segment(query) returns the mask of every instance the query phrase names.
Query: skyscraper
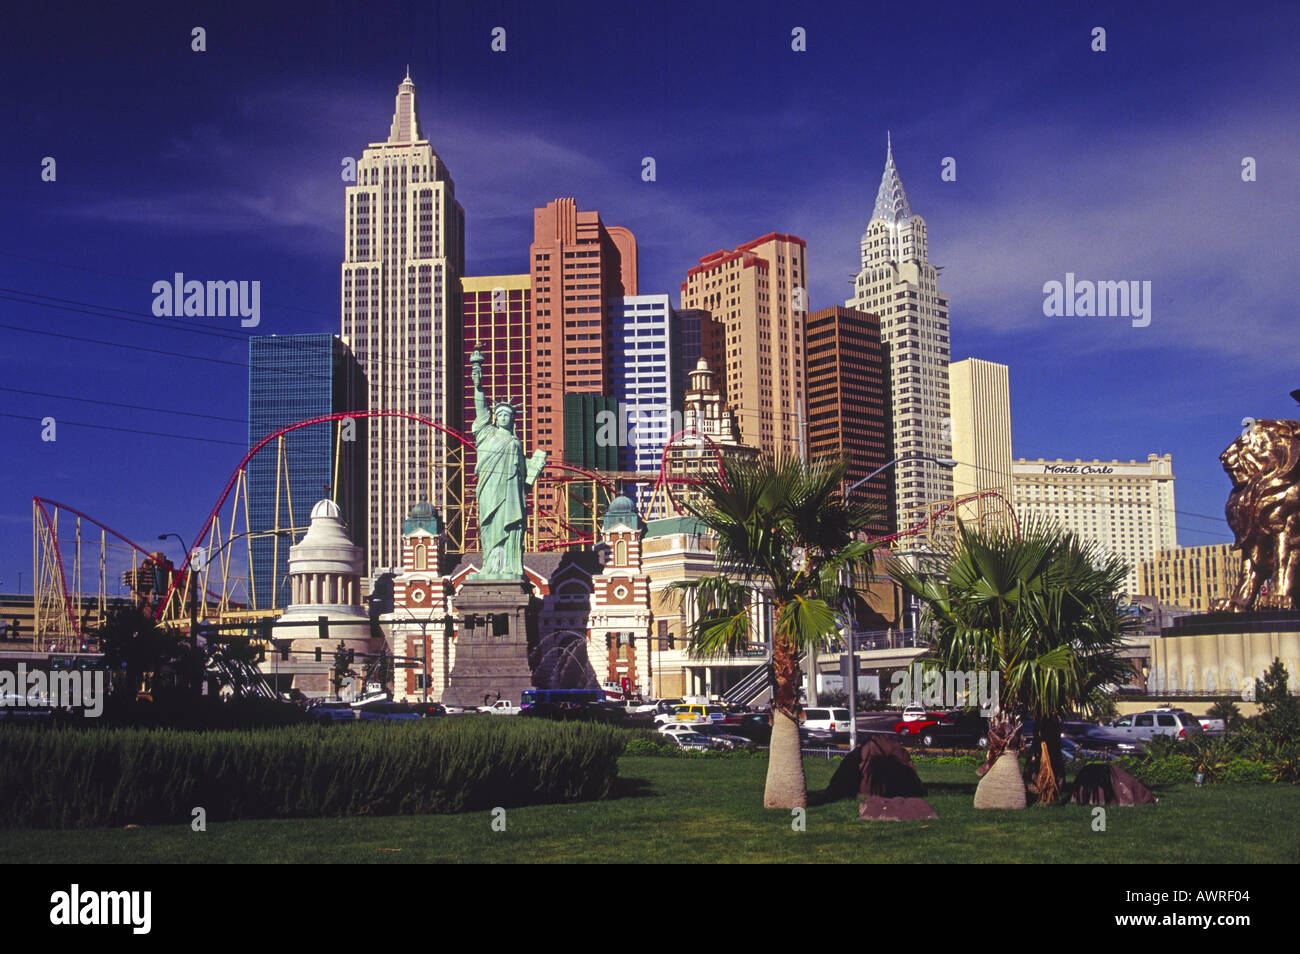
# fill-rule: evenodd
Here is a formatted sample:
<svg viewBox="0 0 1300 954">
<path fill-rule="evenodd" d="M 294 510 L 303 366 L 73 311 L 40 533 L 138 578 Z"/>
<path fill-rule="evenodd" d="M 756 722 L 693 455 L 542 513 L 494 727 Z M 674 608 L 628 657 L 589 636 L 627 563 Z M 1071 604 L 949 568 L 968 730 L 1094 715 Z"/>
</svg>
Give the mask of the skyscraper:
<svg viewBox="0 0 1300 954">
<path fill-rule="evenodd" d="M 681 286 L 682 309 L 703 309 L 724 326 L 723 365 L 711 368 L 719 379 L 726 404 L 736 413 L 743 443 L 777 455 L 797 455 L 804 450 L 805 398 L 804 324 L 806 316 L 806 242 L 794 235 L 770 233 L 731 250 L 721 250 L 701 258 Z"/>
<path fill-rule="evenodd" d="M 611 333 L 607 305 L 608 300 L 637 294 L 637 245 L 629 229 L 604 225 L 597 211 L 579 212 L 573 198 L 559 198 L 534 211 L 534 238 L 529 250 L 533 300 L 533 369 L 536 449 L 547 450 L 550 460 L 591 467 L 583 461 L 565 457 L 565 447 L 590 447 L 591 439 L 574 431 L 565 418 L 566 407 L 584 407 L 594 421 L 595 406 L 567 400 L 566 395 L 612 396 L 613 381 Z M 576 515 L 565 500 L 561 484 L 540 483 L 534 497 L 538 505 L 554 513 Z M 595 527 L 596 509 L 584 504 L 582 519 Z"/>
<path fill-rule="evenodd" d="M 846 454 L 851 458 L 845 487 L 862 481 L 889 461 L 887 383 L 879 319 L 873 314 L 837 305 L 809 314 L 806 328 L 809 452 L 812 457 Z M 879 511 L 879 519 L 866 529 L 870 536 L 882 536 L 890 532 L 890 519 L 887 471 L 859 486 L 850 499 Z"/>
<path fill-rule="evenodd" d="M 534 409 L 533 405 L 531 281 L 529 274 L 466 277 L 461 280 L 463 321 L 462 381 L 470 382 L 470 354 L 474 348 L 482 346 L 485 358 L 483 385 L 492 400 L 509 402 L 516 408 L 516 431 L 527 455 L 534 449 Z M 472 483 L 465 484 L 464 524 L 468 545 L 473 548 L 477 533 Z M 463 390 L 463 417 L 465 432 L 469 432 L 475 416 L 473 391 L 467 385 Z M 476 452 L 468 447 L 465 452 L 465 474 L 473 474 Z"/>
<path fill-rule="evenodd" d="M 454 185 L 447 168 L 422 131 L 418 117 L 415 87 L 408 74 L 399 87 L 388 140 L 369 144 L 357 166 L 357 182 L 346 189 L 345 256 L 342 268 L 342 337 L 356 355 L 368 382 L 370 408 L 396 410 L 458 428 L 462 425 L 462 363 L 460 279 L 464 269 L 464 212 L 454 196 Z M 457 470 L 461 460 L 459 443 L 421 423 L 396 416 L 369 421 L 368 526 L 366 573 L 400 565 L 402 520 L 416 503 L 426 499 L 438 509 L 455 535 L 461 515 Z"/>
<path fill-rule="evenodd" d="M 951 435 L 952 457 L 957 462 L 953 472 L 954 493 L 958 496 L 996 489 L 1009 502 L 1011 498 L 1012 476 L 1012 447 L 1008 367 L 974 357 L 950 364 Z M 978 501 L 972 509 L 963 507 L 962 518 L 969 521 L 972 516 L 1004 511 L 1004 506 L 991 499 Z"/>
<path fill-rule="evenodd" d="M 1141 593 L 1139 568 L 1144 561 L 1154 560 L 1161 550 L 1177 548 L 1172 456 L 1150 453 L 1146 461 L 1096 460 L 1017 460 L 1012 463 L 1013 505 L 1021 521 L 1037 518 L 1049 520 L 1087 540 L 1096 542 L 1106 554 L 1121 557 L 1130 567 L 1125 589 L 1129 594 Z"/>
<path fill-rule="evenodd" d="M 250 601 L 258 610 L 288 606 L 288 550 L 302 533 L 274 535 L 275 529 L 305 531 L 312 507 L 323 498 L 332 497 L 339 505 L 353 540 L 365 539 L 367 514 L 365 490 L 364 445 L 367 419 L 358 419 L 340 434 L 341 422 L 313 424 L 282 435 L 283 454 L 278 442 L 269 445 L 251 459 L 247 469 L 248 516 L 252 553 Z M 249 338 L 249 447 L 279 428 L 308 418 L 365 409 L 366 389 L 357 361 L 339 338 L 326 334 L 259 336 Z"/>
<path fill-rule="evenodd" d="M 953 497 L 952 472 L 924 458 L 950 458 L 949 335 L 948 300 L 937 290 L 937 271 L 929 261 L 926 223 L 920 215 L 913 214 L 896 167 L 889 142 L 884 171 L 872 215 L 860 244 L 861 269 L 855 279 L 854 295 L 845 305 L 879 315 L 889 370 L 892 423 L 891 458 L 900 459 L 892 471 L 895 490 L 895 525 L 901 530 L 912 526 L 925 516 L 926 506 Z"/>
<path fill-rule="evenodd" d="M 627 472 L 657 472 L 664 446 L 679 426 L 683 391 L 680 383 L 684 377 L 677 366 L 680 356 L 680 322 L 667 294 L 627 296 L 609 301 L 612 337 L 617 344 L 613 352 L 613 395 L 618 406 L 620 438 L 625 427 L 627 439 L 619 448 L 619 469 Z"/>
<path fill-rule="evenodd" d="M 1209 612 L 1216 600 L 1230 597 L 1240 578 L 1242 555 L 1229 542 L 1199 546 L 1162 548 L 1153 558 L 1143 560 L 1139 568 L 1138 590 L 1140 595 L 1156 598 L 1158 603 L 1187 608 L 1200 612 Z M 1260 605 L 1283 607 L 1284 601 L 1273 593 L 1272 599 L 1262 598 Z"/>
</svg>

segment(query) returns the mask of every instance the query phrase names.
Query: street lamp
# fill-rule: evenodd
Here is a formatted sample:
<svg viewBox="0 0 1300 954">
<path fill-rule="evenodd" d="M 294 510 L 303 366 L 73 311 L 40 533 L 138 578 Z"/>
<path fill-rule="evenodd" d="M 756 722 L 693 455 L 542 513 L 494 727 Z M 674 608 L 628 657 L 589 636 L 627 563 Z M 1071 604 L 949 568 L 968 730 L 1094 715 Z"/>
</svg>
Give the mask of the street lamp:
<svg viewBox="0 0 1300 954">
<path fill-rule="evenodd" d="M 843 606 L 847 632 L 847 665 L 842 667 L 850 682 L 847 693 L 850 718 L 850 749 L 856 749 L 858 732 L 856 704 L 857 684 L 856 635 L 851 606 L 847 603 Z M 921 454 L 913 454 L 896 457 L 846 488 L 843 493 L 845 503 L 853 491 L 900 462 L 915 460 L 930 461 L 946 469 L 954 469 L 958 462 L 952 458 L 942 458 Z M 914 640 L 919 624 L 919 606 L 914 596 L 909 598 L 909 614 L 912 618 Z M 816 664 L 814 660 L 812 679 L 816 679 Z"/>
<path fill-rule="evenodd" d="M 170 537 L 174 537 L 181 545 L 183 549 L 183 554 L 186 558 L 190 558 L 190 549 L 180 535 L 176 533 L 164 533 L 158 535 L 158 541 L 164 541 Z"/>
<path fill-rule="evenodd" d="M 920 454 L 912 454 L 895 458 L 878 468 L 870 474 L 849 486 L 845 492 L 845 498 L 861 485 L 871 480 L 889 468 L 899 463 L 914 460 L 924 460 L 933 462 L 947 469 L 955 468 L 958 462 L 951 458 L 941 458 Z"/>
</svg>

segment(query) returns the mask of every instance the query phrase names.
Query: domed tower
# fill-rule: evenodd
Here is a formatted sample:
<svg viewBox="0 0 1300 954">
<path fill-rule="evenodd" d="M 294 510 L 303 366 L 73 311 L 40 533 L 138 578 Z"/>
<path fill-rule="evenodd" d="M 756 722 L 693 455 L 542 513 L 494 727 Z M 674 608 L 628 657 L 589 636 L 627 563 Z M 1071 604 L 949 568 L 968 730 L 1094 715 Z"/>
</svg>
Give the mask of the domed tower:
<svg viewBox="0 0 1300 954">
<path fill-rule="evenodd" d="M 446 686 L 454 657 L 449 601 L 450 584 L 440 571 L 443 554 L 443 523 L 437 511 L 426 501 L 420 501 L 411 509 L 403 523 L 403 555 L 401 572 L 393 580 L 393 606 L 379 618 L 394 655 L 409 663 L 394 673 L 394 698 L 398 700 L 439 698 Z"/>
<path fill-rule="evenodd" d="M 274 627 L 275 639 L 291 640 L 289 661 L 279 666 L 279 671 L 294 673 L 294 686 L 311 697 L 330 694 L 329 675 L 339 643 L 358 653 L 370 652 L 373 643 L 368 613 L 361 601 L 360 582 L 363 559 L 361 548 L 355 545 L 348 536 L 340 508 L 327 498 L 317 503 L 311 511 L 309 528 L 303 538 L 289 550 L 288 564 L 291 586 L 291 603 Z M 328 638 L 321 639 L 318 626 L 285 624 L 319 623 L 324 616 Z M 313 657 L 317 648 L 321 650 L 322 661 L 317 663 Z"/>
<path fill-rule="evenodd" d="M 617 496 L 611 502 L 602 521 L 602 541 L 608 548 L 609 556 L 600 574 L 594 577 L 588 636 L 589 646 L 588 654 L 599 680 L 626 692 L 649 691 L 649 672 L 638 664 L 638 641 L 648 650 L 651 618 L 649 590 L 650 580 L 642 569 L 641 540 L 645 528 L 632 500 L 625 496 Z"/>
</svg>

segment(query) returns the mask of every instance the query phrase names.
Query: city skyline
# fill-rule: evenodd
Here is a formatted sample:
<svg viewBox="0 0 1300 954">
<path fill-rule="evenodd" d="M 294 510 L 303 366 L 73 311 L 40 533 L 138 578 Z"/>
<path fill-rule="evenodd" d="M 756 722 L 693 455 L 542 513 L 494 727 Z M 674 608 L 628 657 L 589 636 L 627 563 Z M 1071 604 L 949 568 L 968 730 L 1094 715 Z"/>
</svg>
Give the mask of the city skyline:
<svg viewBox="0 0 1300 954">
<path fill-rule="evenodd" d="M 584 134 L 560 107 L 520 124 L 541 90 L 504 104 L 530 40 L 553 28 L 533 19 L 511 28 L 508 66 L 474 98 L 465 89 L 491 69 L 487 20 L 445 23 L 434 54 L 408 56 L 424 110 L 425 134 L 458 177 L 457 197 L 466 208 L 467 275 L 524 272 L 532 210 L 564 194 L 638 236 L 642 294 L 669 293 L 701 254 L 777 230 L 809 242 L 809 311 L 841 303 L 879 180 L 886 128 L 913 206 L 924 214 L 951 308 L 952 355 L 1007 363 L 1012 371 L 1013 452 L 1019 457 L 1127 459 L 1171 451 L 1178 478 L 1179 535 L 1189 545 L 1232 539 L 1219 515 L 1229 487 L 1216 455 L 1240 431 L 1240 417 L 1293 417 L 1294 358 L 1264 353 L 1264 374 L 1248 373 L 1244 360 L 1285 323 L 1295 302 L 1284 265 L 1296 226 L 1277 211 L 1294 207 L 1295 105 L 1281 100 L 1289 69 L 1256 54 L 1280 50 L 1277 38 L 1236 24 L 1215 24 L 1217 88 L 1205 90 L 1181 124 L 1168 116 L 1135 138 L 1067 116 L 1035 138 L 1032 108 L 987 133 L 971 133 L 980 95 L 996 105 L 1015 98 L 1004 80 L 973 84 L 961 122 L 890 107 L 840 122 L 834 160 L 777 147 L 747 159 L 737 155 L 772 138 L 750 120 L 765 115 L 791 132 L 845 113 L 832 85 L 797 73 L 799 89 L 830 101 L 795 115 L 781 98 L 736 119 L 736 141 L 702 152 L 668 135 L 681 117 L 686 141 L 699 130 L 699 111 L 675 110 L 692 85 L 663 71 L 658 99 L 636 85 L 623 113 Z M 335 332 L 342 232 L 339 163 L 377 137 L 408 52 L 365 55 L 365 74 L 329 72 L 290 52 L 293 75 L 280 86 L 254 68 L 247 80 L 188 73 L 184 90 L 218 109 L 171 109 L 185 98 L 140 97 L 155 111 L 180 117 L 141 157 L 122 149 L 100 149 L 94 161 L 48 122 L 86 71 L 114 52 L 95 53 L 91 13 L 85 31 L 58 36 L 82 57 L 79 66 L 15 83 L 15 129 L 26 145 L 3 158 L 14 225 L 0 249 L 0 271 L 8 288 L 148 317 L 151 283 L 180 272 L 201 280 L 261 280 L 263 291 L 260 327 L 212 318 L 164 331 L 10 297 L 3 360 L 11 392 L 0 426 L 13 458 L 0 484 L 0 590 L 30 589 L 30 496 L 65 500 L 145 544 L 165 530 L 192 537 L 245 444 L 247 367 L 238 357 L 249 335 Z M 1041 284 L 1072 274 L 1099 280 L 1151 280 L 1155 289 L 1152 325 L 1043 317 Z M 1016 28 L 1023 66 L 1043 72 L 1046 57 L 1023 39 L 1036 34 L 1056 53 L 1074 43 L 1081 87 L 1107 64 L 1131 83 L 1137 60 L 1121 39 L 1136 21 L 1117 7 L 1107 9 L 1112 47 L 1105 55 L 1088 51 L 1088 22 L 1037 17 Z M 760 41 L 781 71 L 832 53 L 838 43 L 829 14 L 766 14 L 750 33 L 724 36 L 727 55 Z M 142 29 L 169 70 L 211 61 L 237 34 L 211 25 L 208 54 L 189 52 L 184 21 L 172 18 L 170 40 Z M 120 146 L 139 131 L 130 114 L 105 136 L 104 91 L 86 89 L 71 113 L 79 135 Z M 1165 33 L 1165 64 L 1211 43 L 1204 18 L 1189 15 Z M 482 63 L 454 76 L 455 36 L 482 36 Z M 46 25 L 13 63 L 31 66 L 53 55 L 55 33 Z M 766 164 L 782 171 L 782 195 L 765 187 L 751 204 L 737 199 L 771 176 Z M 807 21 L 808 53 L 790 51 L 788 18 Z M 1194 79 L 1170 68 L 1153 81 L 1167 97 Z M 1078 107 L 1094 95 L 1048 87 L 1048 101 Z M 265 180 L 240 192 L 236 171 L 261 167 Z M 1241 157 L 1259 158 L 1259 181 L 1240 181 Z M 115 94 L 151 88 L 147 78 L 125 76 Z M 41 158 L 58 159 L 57 181 L 41 183 Z M 59 421 L 57 442 L 40 441 L 42 417 Z M 957 182 L 939 179 L 945 156 L 957 157 Z M 964 64 L 985 63 L 1002 45 L 970 53 Z M 645 156 L 657 158 L 655 181 L 642 179 Z M 1111 242 L 1092 242 L 1100 222 L 1112 230 Z M 1249 49 L 1252 74 L 1233 80 Z M 939 32 L 951 45 L 960 15 Z M 699 40 L 683 34 L 679 56 Z M 581 14 L 564 25 L 581 35 Z M 1063 129 L 1076 151 L 1059 149 Z"/>
</svg>

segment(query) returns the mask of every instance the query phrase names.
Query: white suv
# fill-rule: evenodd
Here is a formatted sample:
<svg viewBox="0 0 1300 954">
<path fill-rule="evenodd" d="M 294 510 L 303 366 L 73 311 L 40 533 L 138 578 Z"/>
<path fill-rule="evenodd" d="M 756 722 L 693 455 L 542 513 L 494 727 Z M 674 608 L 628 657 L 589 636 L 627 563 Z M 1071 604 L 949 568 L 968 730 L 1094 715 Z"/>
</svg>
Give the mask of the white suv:
<svg viewBox="0 0 1300 954">
<path fill-rule="evenodd" d="M 1203 730 L 1197 719 L 1183 710 L 1172 708 L 1156 708 L 1120 718 L 1110 724 L 1108 734 L 1122 737 L 1128 741 L 1137 742 L 1145 742 L 1157 735 L 1167 735 L 1179 738 L 1186 738 L 1201 734 Z"/>
<path fill-rule="evenodd" d="M 804 715 L 803 726 L 809 729 L 819 729 L 847 735 L 850 730 L 850 716 L 847 708 L 806 707 L 803 711 Z"/>
</svg>

